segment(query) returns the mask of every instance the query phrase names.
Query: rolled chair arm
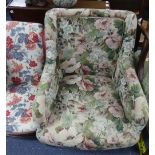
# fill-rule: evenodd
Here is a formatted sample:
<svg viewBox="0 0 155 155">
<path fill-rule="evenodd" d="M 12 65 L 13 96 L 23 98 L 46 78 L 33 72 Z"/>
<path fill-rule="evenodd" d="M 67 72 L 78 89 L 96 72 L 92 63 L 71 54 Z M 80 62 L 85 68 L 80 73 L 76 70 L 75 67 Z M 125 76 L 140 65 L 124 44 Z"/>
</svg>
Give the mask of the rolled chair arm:
<svg viewBox="0 0 155 155">
<path fill-rule="evenodd" d="M 120 49 L 120 54 L 117 62 L 117 66 L 115 74 L 115 78 L 116 88 L 119 94 L 120 98 L 124 111 L 127 120 L 136 127 L 138 131 L 141 131 L 146 125 L 148 121 L 148 104 L 137 75 L 134 63 L 133 52 L 134 50 L 130 47 L 134 47 L 135 39 L 134 40 L 135 32 L 132 32 L 128 31 L 125 35 L 121 50 Z"/>
</svg>

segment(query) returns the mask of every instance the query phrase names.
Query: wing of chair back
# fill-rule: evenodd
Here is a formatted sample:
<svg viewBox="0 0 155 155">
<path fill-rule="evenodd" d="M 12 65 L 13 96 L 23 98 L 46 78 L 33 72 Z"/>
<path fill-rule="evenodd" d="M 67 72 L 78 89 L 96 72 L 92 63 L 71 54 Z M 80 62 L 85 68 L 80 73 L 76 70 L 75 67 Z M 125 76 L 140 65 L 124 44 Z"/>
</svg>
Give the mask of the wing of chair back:
<svg viewBox="0 0 155 155">
<path fill-rule="evenodd" d="M 125 112 L 126 118 L 138 128 L 139 129 L 136 129 L 141 131 L 145 126 L 148 121 L 148 106 L 146 98 L 143 91 L 139 80 L 135 69 L 134 60 L 134 54 L 135 36 L 137 23 L 137 19 L 135 15 L 128 15 L 126 19 L 126 29 L 122 46 L 118 60 L 117 68 L 116 71 L 115 76 L 118 90 L 122 103 Z"/>
</svg>

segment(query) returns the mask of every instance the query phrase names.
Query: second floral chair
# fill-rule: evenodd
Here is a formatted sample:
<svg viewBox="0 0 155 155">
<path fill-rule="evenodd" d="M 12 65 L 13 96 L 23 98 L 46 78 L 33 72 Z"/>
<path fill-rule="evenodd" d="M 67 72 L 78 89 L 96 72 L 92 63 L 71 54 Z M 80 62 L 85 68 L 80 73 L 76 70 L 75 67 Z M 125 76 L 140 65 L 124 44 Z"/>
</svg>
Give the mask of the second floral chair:
<svg viewBox="0 0 155 155">
<path fill-rule="evenodd" d="M 43 38 L 42 40 L 43 34 L 43 28 L 42 24 L 11 21 L 8 21 L 6 25 L 6 40 L 7 44 L 6 48 L 7 62 L 7 85 L 6 108 L 7 134 L 16 135 L 26 134 L 30 133 L 35 132 L 37 126 L 36 125 L 32 118 L 32 105 L 34 102 L 38 84 L 42 73 L 43 65 Z"/>
</svg>

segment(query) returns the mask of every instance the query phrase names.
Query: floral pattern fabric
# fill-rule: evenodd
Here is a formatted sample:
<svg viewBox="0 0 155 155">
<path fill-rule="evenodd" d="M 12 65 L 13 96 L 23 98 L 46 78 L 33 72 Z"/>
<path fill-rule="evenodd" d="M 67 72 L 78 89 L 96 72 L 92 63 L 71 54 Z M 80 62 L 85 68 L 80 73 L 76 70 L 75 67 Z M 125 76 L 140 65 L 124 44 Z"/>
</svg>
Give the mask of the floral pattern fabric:
<svg viewBox="0 0 155 155">
<path fill-rule="evenodd" d="M 135 32 L 137 23 L 136 16 L 133 12 L 126 11 L 83 9 L 52 9 L 46 13 L 45 20 L 45 34 L 47 51 L 46 54 L 46 61 L 45 65 L 37 93 L 35 104 L 33 104 L 33 117 L 38 126 L 36 135 L 41 142 L 56 146 L 76 147 L 82 149 L 109 149 L 127 147 L 134 145 L 138 142 L 141 131 L 146 125 L 148 118 L 148 109 L 147 102 L 138 79 L 132 62 L 133 50 L 135 39 Z"/>
<path fill-rule="evenodd" d="M 67 7 L 65 8 L 73 7 L 77 2 L 77 0 L 53 0 L 53 2 L 56 6 L 61 7 Z"/>
<path fill-rule="evenodd" d="M 37 88 L 38 87 L 26 84 L 27 85 L 23 84 L 15 86 L 13 85 L 8 86 L 7 91 L 7 99 L 6 103 L 7 109 L 6 113 L 7 129 L 7 133 L 13 134 L 17 133 L 17 134 L 35 131 L 36 129 L 36 124 L 37 123 L 33 122 L 32 116 L 32 112 L 31 107 L 34 101 Z"/>
<path fill-rule="evenodd" d="M 6 23 L 6 29 L 7 33 L 6 40 L 7 70 L 7 85 L 6 108 L 7 132 L 12 134 L 16 133 L 17 134 L 31 132 L 36 130 L 36 126 L 32 118 L 32 112 L 31 107 L 34 101 L 36 93 L 38 83 L 39 83 L 43 67 L 43 44 L 42 39 L 43 33 L 43 29 L 42 24 L 11 21 Z"/>
<path fill-rule="evenodd" d="M 95 18 L 90 18 L 85 17 L 81 18 L 73 17 L 68 19 L 62 18 L 58 19 L 58 39 L 59 37 L 58 44 L 61 45 L 57 47 L 59 54 L 60 68 L 63 72 L 63 74 L 70 74 L 75 72 L 75 74 L 98 75 L 111 76 L 115 68 L 119 49 L 121 45 L 124 27 L 124 23 L 123 20 L 116 18 L 106 18 L 102 19 L 101 17 Z M 116 28 L 119 27 L 119 29 Z"/>
</svg>

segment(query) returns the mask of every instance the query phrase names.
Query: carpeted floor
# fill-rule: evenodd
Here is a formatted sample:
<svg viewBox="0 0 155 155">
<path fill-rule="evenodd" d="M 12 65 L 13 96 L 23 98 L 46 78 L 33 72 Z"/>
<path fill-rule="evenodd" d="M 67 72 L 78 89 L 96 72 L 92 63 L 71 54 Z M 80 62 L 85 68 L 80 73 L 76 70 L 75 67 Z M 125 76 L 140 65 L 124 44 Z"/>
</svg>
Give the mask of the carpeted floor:
<svg viewBox="0 0 155 155">
<path fill-rule="evenodd" d="M 34 138 L 27 138 L 11 137 L 7 137 L 7 155 L 139 155 L 138 149 L 137 145 L 130 148 L 113 150 L 101 151 L 82 151 L 77 149 L 69 148 L 64 148 L 54 147 L 43 144 L 42 144 L 37 140 Z"/>
</svg>

